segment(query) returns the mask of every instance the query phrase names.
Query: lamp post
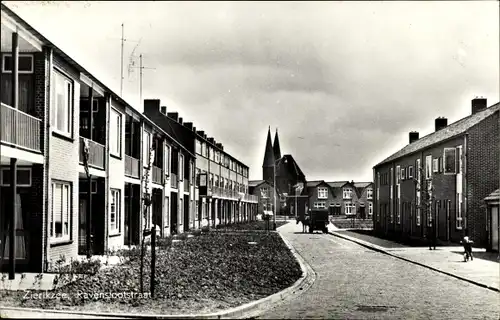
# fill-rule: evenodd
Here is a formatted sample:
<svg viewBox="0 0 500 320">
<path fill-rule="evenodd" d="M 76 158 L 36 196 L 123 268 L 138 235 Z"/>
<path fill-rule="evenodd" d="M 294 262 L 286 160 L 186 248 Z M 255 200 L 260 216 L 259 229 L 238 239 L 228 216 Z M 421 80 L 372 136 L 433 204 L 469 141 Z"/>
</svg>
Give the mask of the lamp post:
<svg viewBox="0 0 500 320">
<path fill-rule="evenodd" d="M 275 211 L 273 215 L 273 230 L 276 230 L 276 223 L 277 205 L 276 206 L 277 199 L 276 201 L 277 195 L 276 176 L 276 163 L 281 159 L 278 159 L 274 161 L 274 182 L 274 211 Z"/>
</svg>

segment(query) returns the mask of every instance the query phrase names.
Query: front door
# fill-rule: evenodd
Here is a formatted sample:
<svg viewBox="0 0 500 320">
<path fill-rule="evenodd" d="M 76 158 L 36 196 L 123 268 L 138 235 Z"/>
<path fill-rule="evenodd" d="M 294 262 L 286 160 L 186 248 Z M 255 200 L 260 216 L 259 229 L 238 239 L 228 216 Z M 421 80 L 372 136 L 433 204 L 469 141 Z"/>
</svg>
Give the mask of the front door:
<svg viewBox="0 0 500 320">
<path fill-rule="evenodd" d="M 81 199 L 80 197 L 79 202 L 79 235 L 78 233 L 79 240 L 79 254 L 86 254 L 86 233 L 87 235 L 86 229 L 87 225 L 86 221 L 87 217 L 87 199 Z"/>
<path fill-rule="evenodd" d="M 491 213 L 491 232 L 492 250 L 499 252 L 499 230 L 500 229 L 499 222 L 499 206 L 493 206 L 490 211 Z"/>
<path fill-rule="evenodd" d="M 365 212 L 365 208 L 364 206 L 360 206 L 359 208 L 360 216 L 361 219 L 366 219 Z"/>
</svg>

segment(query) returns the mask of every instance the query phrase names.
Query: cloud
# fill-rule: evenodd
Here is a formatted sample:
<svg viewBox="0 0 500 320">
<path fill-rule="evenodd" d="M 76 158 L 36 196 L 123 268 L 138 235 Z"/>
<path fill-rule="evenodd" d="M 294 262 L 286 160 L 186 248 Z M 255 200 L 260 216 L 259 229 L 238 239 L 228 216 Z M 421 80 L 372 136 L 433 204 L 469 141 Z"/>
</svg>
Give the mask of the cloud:
<svg viewBox="0 0 500 320">
<path fill-rule="evenodd" d="M 470 114 L 470 100 L 476 95 L 487 96 L 491 105 L 499 100 L 499 29 L 498 6 L 493 2 L 155 2 L 92 2 L 86 7 L 68 2 L 67 6 L 18 5 L 16 10 L 42 32 L 59 44 L 100 79 L 116 90 L 119 85 L 119 40 L 121 23 L 125 23 L 126 38 L 142 41 L 136 54 L 142 53 L 146 65 L 157 70 L 145 70 L 143 98 L 159 98 L 171 110 L 178 111 L 183 118 L 224 144 L 226 150 L 250 166 L 251 179 L 260 179 L 263 153 L 268 125 L 279 128 L 282 153 L 293 155 L 309 179 L 346 180 L 371 180 L 373 165 L 405 145 L 408 131 L 417 130 L 422 136 L 432 131 L 434 117 L 445 116 L 452 122 Z M 125 83 L 126 99 L 138 102 L 138 78 L 135 72 L 134 77 Z M 136 43 L 130 42 L 125 45 L 125 57 L 129 56 Z"/>
</svg>

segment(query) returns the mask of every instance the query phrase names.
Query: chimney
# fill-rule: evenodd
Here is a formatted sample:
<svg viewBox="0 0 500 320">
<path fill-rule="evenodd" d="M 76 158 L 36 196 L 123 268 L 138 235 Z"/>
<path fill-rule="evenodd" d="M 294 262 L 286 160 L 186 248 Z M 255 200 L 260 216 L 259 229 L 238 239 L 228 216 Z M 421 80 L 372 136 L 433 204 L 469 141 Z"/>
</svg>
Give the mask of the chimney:
<svg viewBox="0 0 500 320">
<path fill-rule="evenodd" d="M 144 109 L 143 113 L 146 115 L 154 115 L 159 111 L 160 107 L 160 100 L 158 99 L 145 99 L 144 102 Z"/>
<path fill-rule="evenodd" d="M 448 119 L 443 117 L 439 117 L 435 119 L 435 131 L 438 131 L 444 128 L 448 125 Z"/>
<path fill-rule="evenodd" d="M 178 120 L 179 124 L 181 124 L 182 126 L 183 122 L 183 118 L 181 117 L 180 116 Z"/>
<path fill-rule="evenodd" d="M 192 127 L 193 132 L 195 132 L 196 134 L 197 131 L 195 126 L 193 124 L 193 129 Z"/>
<path fill-rule="evenodd" d="M 203 135 L 205 140 L 207 140 L 207 134 L 205 134 Z"/>
<path fill-rule="evenodd" d="M 161 106 L 160 109 L 161 113 L 165 115 L 167 115 L 167 107 L 165 106 Z"/>
<path fill-rule="evenodd" d="M 178 120 L 178 113 L 176 112 L 171 112 L 167 113 L 167 116 L 172 119 L 176 121 Z"/>
<path fill-rule="evenodd" d="M 197 131 L 196 133 L 202 137 L 202 139 L 204 135 L 204 131 Z"/>
<path fill-rule="evenodd" d="M 477 97 L 473 99 L 471 103 L 472 105 L 472 114 L 474 114 L 483 110 L 487 108 L 487 99 L 482 97 Z"/>
<path fill-rule="evenodd" d="M 212 144 L 214 144 L 214 138 L 213 137 L 209 137 L 207 140 Z"/>
<path fill-rule="evenodd" d="M 418 132 L 413 131 L 409 133 L 409 142 L 410 144 L 418 140 L 419 138 L 419 132 Z"/>
<path fill-rule="evenodd" d="M 194 129 L 193 128 L 193 123 L 189 122 L 185 122 L 184 125 L 184 126 L 190 130 Z"/>
</svg>

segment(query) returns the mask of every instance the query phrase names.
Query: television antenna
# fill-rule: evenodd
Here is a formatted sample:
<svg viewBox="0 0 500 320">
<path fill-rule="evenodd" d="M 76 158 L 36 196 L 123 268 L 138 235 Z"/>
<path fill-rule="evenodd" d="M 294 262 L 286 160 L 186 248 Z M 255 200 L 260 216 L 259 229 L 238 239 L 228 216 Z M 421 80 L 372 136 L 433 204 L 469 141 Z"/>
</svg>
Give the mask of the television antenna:
<svg viewBox="0 0 500 320">
<path fill-rule="evenodd" d="M 139 56 L 140 63 L 139 67 L 137 67 L 133 66 L 129 68 L 139 68 L 140 70 L 140 104 L 141 106 L 143 102 L 142 98 L 143 76 L 143 70 L 146 69 L 152 70 L 156 70 L 156 68 L 146 67 L 143 64 L 143 56 L 141 53 Z"/>
</svg>

